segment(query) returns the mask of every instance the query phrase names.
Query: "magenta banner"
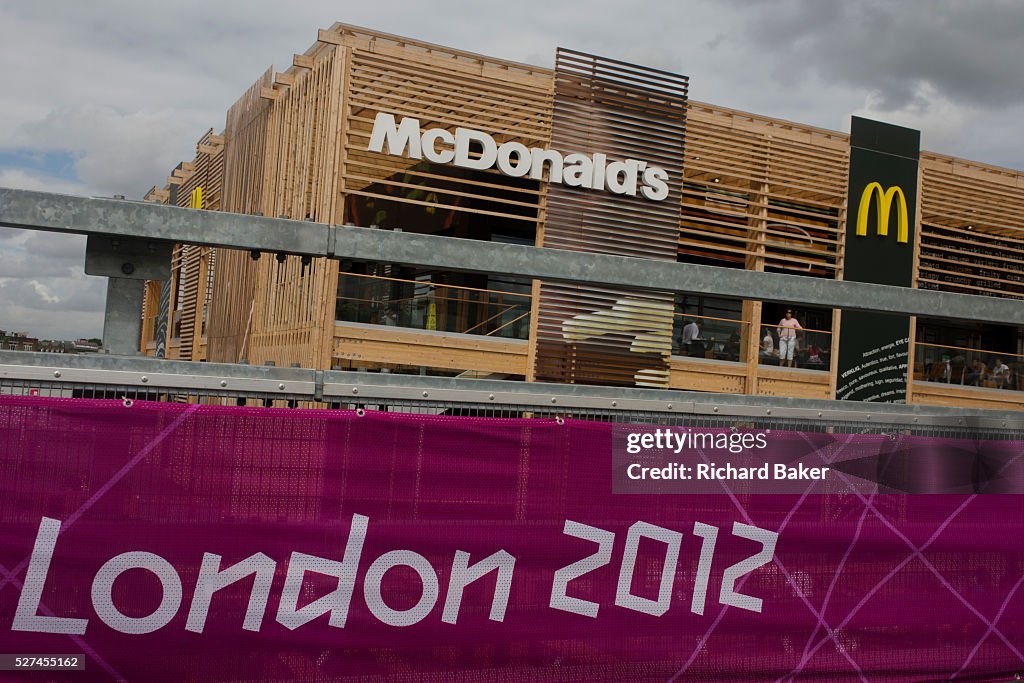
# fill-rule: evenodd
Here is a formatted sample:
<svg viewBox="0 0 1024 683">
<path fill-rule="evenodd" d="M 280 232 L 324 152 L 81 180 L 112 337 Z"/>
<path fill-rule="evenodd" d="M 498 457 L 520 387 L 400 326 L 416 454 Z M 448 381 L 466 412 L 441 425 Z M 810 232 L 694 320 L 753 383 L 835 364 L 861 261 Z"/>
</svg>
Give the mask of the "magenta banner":
<svg viewBox="0 0 1024 683">
<path fill-rule="evenodd" d="M 571 420 L 465 418 L 366 412 L 243 408 L 2 396 L 0 403 L 0 669 L 0 680 L 94 681 L 851 681 L 1010 680 L 1024 669 L 1024 500 L 1015 495 L 889 495 L 861 486 L 821 495 L 824 479 L 807 478 L 801 492 L 767 495 L 730 492 L 685 495 L 613 493 L 613 427 Z M 892 449 L 876 435 L 815 434 L 813 460 L 830 469 L 847 447 L 870 460 L 872 448 Z M 796 432 L 772 432 L 766 442 L 792 443 Z M 949 442 L 943 446 L 976 454 L 977 444 Z M 1021 452 L 1022 443 L 1002 441 L 999 452 Z M 34 663 L 50 673 L 18 672 Z"/>
</svg>

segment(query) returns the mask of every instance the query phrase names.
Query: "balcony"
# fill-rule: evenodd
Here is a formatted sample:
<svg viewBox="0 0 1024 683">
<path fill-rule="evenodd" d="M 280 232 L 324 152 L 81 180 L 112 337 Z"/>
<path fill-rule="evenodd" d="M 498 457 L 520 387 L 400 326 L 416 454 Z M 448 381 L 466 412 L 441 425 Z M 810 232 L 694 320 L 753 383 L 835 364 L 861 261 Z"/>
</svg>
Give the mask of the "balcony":
<svg viewBox="0 0 1024 683">
<path fill-rule="evenodd" d="M 913 390 L 915 401 L 935 405 L 962 406 L 993 408 L 1020 409 L 1024 403 L 1024 355 L 1007 353 L 983 349 L 918 342 L 914 345 Z"/>
<path fill-rule="evenodd" d="M 349 273 L 341 273 L 339 279 L 332 365 L 337 368 L 407 373 L 517 377 L 525 376 L 532 297 L 529 293 L 480 288 L 433 282 L 425 276 L 419 280 Z"/>
</svg>

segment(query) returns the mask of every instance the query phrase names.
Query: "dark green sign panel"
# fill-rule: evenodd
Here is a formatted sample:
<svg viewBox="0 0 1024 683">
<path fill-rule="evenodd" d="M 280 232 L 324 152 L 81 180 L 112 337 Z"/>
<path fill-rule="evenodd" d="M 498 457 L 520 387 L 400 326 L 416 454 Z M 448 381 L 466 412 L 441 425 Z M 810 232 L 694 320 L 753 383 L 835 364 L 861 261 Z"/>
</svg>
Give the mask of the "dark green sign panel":
<svg viewBox="0 0 1024 683">
<path fill-rule="evenodd" d="M 853 116 L 851 128 L 851 153 L 849 173 L 844 278 L 848 280 L 908 287 L 912 285 L 920 140 L 919 131 Z M 843 311 L 838 360 L 837 399 L 905 403 L 910 329 L 910 317 L 857 311 Z"/>
</svg>

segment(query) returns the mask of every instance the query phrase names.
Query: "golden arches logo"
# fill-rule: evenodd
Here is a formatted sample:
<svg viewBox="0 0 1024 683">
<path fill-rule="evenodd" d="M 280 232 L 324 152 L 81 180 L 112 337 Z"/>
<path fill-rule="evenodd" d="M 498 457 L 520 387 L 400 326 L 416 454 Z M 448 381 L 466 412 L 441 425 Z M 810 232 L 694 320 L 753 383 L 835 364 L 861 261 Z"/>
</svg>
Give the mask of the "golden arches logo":
<svg viewBox="0 0 1024 683">
<path fill-rule="evenodd" d="M 875 199 L 877 219 L 876 233 L 881 236 L 888 236 L 890 213 L 893 201 L 897 199 L 897 243 L 908 243 L 909 237 L 909 226 L 907 201 L 901 188 L 894 185 L 883 191 L 882 186 L 877 182 L 871 182 L 865 188 L 861 196 L 857 215 L 856 236 L 867 236 L 867 226 L 871 199 Z"/>
</svg>

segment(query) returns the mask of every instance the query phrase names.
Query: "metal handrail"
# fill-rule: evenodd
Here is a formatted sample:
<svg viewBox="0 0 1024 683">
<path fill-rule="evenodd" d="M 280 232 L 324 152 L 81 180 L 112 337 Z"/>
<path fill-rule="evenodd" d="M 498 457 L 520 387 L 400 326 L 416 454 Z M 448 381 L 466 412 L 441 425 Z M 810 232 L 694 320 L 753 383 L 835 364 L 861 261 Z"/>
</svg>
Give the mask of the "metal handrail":
<svg viewBox="0 0 1024 683">
<path fill-rule="evenodd" d="M 742 325 L 747 325 L 751 323 L 745 320 L 739 319 L 722 318 L 711 316 L 693 314 L 682 312 L 675 312 L 674 317 L 695 318 L 705 320 L 711 320 L 723 322 L 734 323 Z"/>
<path fill-rule="evenodd" d="M 937 344 L 925 342 L 915 342 L 915 346 L 924 346 L 934 348 L 949 349 L 974 353 L 989 354 L 998 357 L 1002 357 L 1020 359 L 1024 360 L 1024 354 L 1018 354 L 1010 352 L 998 351 L 977 348 L 963 347 L 949 345 Z"/>
<path fill-rule="evenodd" d="M 794 330 L 798 333 L 803 332 L 808 332 L 826 334 L 830 335 L 834 333 L 830 330 L 822 330 L 811 328 L 801 327 Z M 778 329 L 780 326 L 777 324 L 761 323 L 759 327 L 766 328 Z"/>
<path fill-rule="evenodd" d="M 462 334 L 473 334 L 475 330 L 495 320 L 510 311 L 520 310 L 525 305 L 527 310 L 512 320 L 504 323 L 493 330 L 481 334 L 481 336 L 492 336 L 529 315 L 533 302 L 533 294 L 494 290 L 442 283 L 426 282 L 404 278 L 352 273 L 339 273 L 339 278 L 346 276 L 389 282 L 428 288 L 432 291 L 405 297 L 382 299 L 338 295 L 335 300 L 387 306 L 424 301 L 453 303 L 458 306 L 471 305 L 493 306 L 501 309 L 497 312 L 461 331 Z M 452 296 L 435 290 L 452 289 L 457 293 L 470 292 L 489 295 L 486 299 L 475 300 Z M 506 297 L 515 297 L 527 299 L 523 302 L 513 302 L 499 301 Z M 496 300 L 491 300 L 491 294 Z"/>
<path fill-rule="evenodd" d="M 387 261 L 437 269 L 478 271 L 528 278 L 663 291 L 677 291 L 763 301 L 801 301 L 807 305 L 925 316 L 941 310 L 946 318 L 1024 326 L 1024 301 L 1001 298 L 802 276 L 520 245 L 366 228 L 349 227 L 213 211 L 194 210 L 156 204 L 69 196 L 0 187 L 0 226 L 140 240 L 161 243 L 179 243 L 377 262 L 386 254 Z"/>
</svg>

